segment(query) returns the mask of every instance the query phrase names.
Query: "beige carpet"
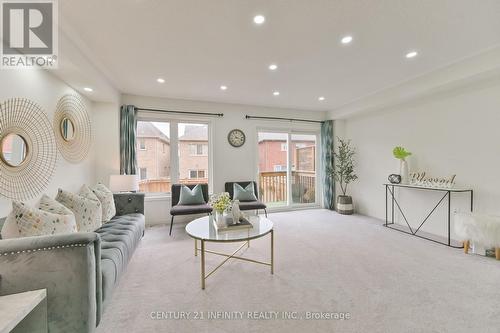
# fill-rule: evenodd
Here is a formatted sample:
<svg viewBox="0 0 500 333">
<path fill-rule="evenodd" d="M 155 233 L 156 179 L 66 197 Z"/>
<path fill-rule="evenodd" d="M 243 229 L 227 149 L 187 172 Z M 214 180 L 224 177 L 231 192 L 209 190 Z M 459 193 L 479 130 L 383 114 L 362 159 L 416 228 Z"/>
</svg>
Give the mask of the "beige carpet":
<svg viewBox="0 0 500 333">
<path fill-rule="evenodd" d="M 326 210 L 308 210 L 273 214 L 269 217 L 275 222 L 276 260 L 275 275 L 270 275 L 269 267 L 233 260 L 208 279 L 206 291 L 200 289 L 200 258 L 194 256 L 194 242 L 185 234 L 183 224 L 174 227 L 174 237 L 168 237 L 168 227 L 154 227 L 148 229 L 142 243 L 134 255 L 106 311 L 98 329 L 98 333 L 147 332 L 383 332 L 500 332 L 500 261 L 473 255 L 464 255 L 461 250 L 453 249 L 383 228 L 381 222 L 361 216 L 345 217 Z M 296 312 L 297 316 L 305 316 L 307 312 L 349 312 L 350 320 L 282 320 L 282 311 Z M 253 241 L 245 255 L 267 260 L 269 253 L 269 237 Z M 191 312 L 188 319 L 153 320 L 150 313 L 159 311 L 178 315 L 178 311 Z M 209 311 L 244 312 L 242 320 L 235 314 L 232 319 L 206 319 Z M 278 311 L 277 319 L 248 319 L 248 311 Z M 218 256 L 208 255 L 207 264 L 213 268 L 222 258 Z M 210 244 L 209 248 L 229 250 L 237 245 Z M 194 311 L 203 312 L 205 320 L 194 320 Z M 258 315 L 272 315 L 267 312 Z"/>
</svg>

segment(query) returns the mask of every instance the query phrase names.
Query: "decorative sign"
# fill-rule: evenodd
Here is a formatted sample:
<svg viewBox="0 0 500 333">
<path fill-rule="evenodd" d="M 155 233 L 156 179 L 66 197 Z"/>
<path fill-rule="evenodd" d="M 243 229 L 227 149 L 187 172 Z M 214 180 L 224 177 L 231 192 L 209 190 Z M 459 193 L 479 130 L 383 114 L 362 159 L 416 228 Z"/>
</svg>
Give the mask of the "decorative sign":
<svg viewBox="0 0 500 333">
<path fill-rule="evenodd" d="M 430 177 L 426 175 L 426 172 L 415 172 L 410 174 L 410 184 L 413 185 L 432 187 L 445 188 L 451 188 L 455 185 L 455 181 L 456 175 L 453 175 L 447 178 L 442 178 Z"/>
</svg>

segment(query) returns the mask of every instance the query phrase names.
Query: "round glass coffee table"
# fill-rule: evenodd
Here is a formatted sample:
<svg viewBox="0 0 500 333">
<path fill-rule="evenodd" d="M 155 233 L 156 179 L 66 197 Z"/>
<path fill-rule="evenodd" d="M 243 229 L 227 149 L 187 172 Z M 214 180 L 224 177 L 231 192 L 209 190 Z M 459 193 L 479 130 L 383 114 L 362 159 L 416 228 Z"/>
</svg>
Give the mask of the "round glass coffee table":
<svg viewBox="0 0 500 333">
<path fill-rule="evenodd" d="M 200 251 L 201 259 L 201 288 L 205 290 L 205 280 L 231 258 L 269 266 L 273 275 L 274 271 L 274 247 L 273 222 L 265 217 L 259 216 L 249 216 L 249 221 L 253 226 L 252 228 L 226 231 L 217 231 L 213 222 L 213 215 L 199 218 L 189 223 L 186 227 L 186 232 L 195 240 L 195 257 Z M 242 257 L 235 255 L 245 246 L 250 247 L 250 240 L 262 237 L 270 233 L 270 263 Z M 222 253 L 206 249 L 206 242 L 244 242 L 241 246 L 231 254 Z M 205 253 L 209 253 L 226 257 L 217 267 L 207 274 L 205 274 Z M 202 244 L 198 249 L 198 240 Z"/>
</svg>

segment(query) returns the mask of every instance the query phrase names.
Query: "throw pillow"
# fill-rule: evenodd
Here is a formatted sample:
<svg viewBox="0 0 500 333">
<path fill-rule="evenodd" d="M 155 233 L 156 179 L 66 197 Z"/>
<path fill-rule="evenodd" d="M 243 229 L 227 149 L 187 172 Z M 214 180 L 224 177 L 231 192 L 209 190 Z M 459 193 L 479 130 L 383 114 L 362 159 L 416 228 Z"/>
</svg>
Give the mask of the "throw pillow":
<svg viewBox="0 0 500 333">
<path fill-rule="evenodd" d="M 183 184 L 180 190 L 180 198 L 178 204 L 181 205 L 191 205 L 204 204 L 205 202 L 203 195 L 202 188 L 201 184 L 197 184 L 192 190 L 188 187 L 184 185 Z"/>
<path fill-rule="evenodd" d="M 254 185 L 251 181 L 245 188 L 236 183 L 233 184 L 233 199 L 236 200 L 243 201 L 241 202 L 248 201 L 256 201 L 258 200 L 255 194 L 254 189 Z"/>
<path fill-rule="evenodd" d="M 101 203 L 102 207 L 102 223 L 108 222 L 116 215 L 116 211 L 114 199 L 113 192 L 108 189 L 107 187 L 100 183 L 98 183 L 95 187 L 91 189 L 92 191 Z"/>
<path fill-rule="evenodd" d="M 93 232 L 102 225 L 102 208 L 101 204 L 97 198 L 87 186 L 83 186 L 79 194 L 75 194 L 59 189 L 56 200 L 72 211 L 75 216 L 77 227 L 79 232 Z"/>
<path fill-rule="evenodd" d="M 17 225 L 20 237 L 51 235 L 77 232 L 76 224 L 74 219 L 71 219 L 71 215 L 61 215 L 45 211 L 41 209 L 27 206 L 21 202 L 13 201 L 13 209 L 11 213 L 15 220 Z"/>
<path fill-rule="evenodd" d="M 1 238 L 4 239 L 17 238 L 21 237 L 18 227 L 16 222 L 15 215 L 11 214 L 9 214 L 5 220 L 5 221 L 1 230 Z"/>
</svg>

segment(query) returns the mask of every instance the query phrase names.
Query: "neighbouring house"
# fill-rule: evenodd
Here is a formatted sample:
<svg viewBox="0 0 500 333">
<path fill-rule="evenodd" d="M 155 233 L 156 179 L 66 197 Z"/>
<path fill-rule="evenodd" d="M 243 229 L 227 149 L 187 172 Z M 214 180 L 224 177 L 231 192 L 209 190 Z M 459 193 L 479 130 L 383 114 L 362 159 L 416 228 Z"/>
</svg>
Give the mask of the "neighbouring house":
<svg viewBox="0 0 500 333">
<path fill-rule="evenodd" d="M 209 163 L 208 158 L 208 125 L 191 125 L 189 124 L 185 126 L 184 134 L 179 137 L 179 179 L 181 183 L 197 182 L 198 183 L 208 182 L 208 167 Z"/>
<path fill-rule="evenodd" d="M 139 121 L 137 127 L 137 150 L 138 172 L 142 184 L 145 180 L 152 181 L 156 181 L 168 178 L 170 180 L 170 142 L 169 137 L 165 134 L 152 123 Z"/>
</svg>

